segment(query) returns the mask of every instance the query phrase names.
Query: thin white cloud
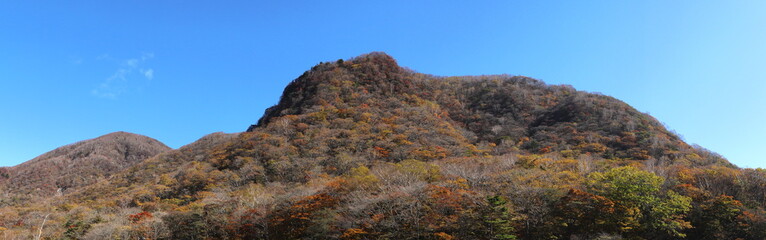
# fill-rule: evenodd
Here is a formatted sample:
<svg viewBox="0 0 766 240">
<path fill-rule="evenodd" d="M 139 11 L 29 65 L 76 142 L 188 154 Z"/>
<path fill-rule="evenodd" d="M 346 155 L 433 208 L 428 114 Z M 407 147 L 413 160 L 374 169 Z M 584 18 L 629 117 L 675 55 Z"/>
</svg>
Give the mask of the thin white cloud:
<svg viewBox="0 0 766 240">
<path fill-rule="evenodd" d="M 71 56 L 69 62 L 74 65 L 80 65 L 85 61 L 82 58 L 75 56 Z"/>
<path fill-rule="evenodd" d="M 154 76 L 154 70 L 150 68 L 150 69 L 145 70 L 141 69 L 140 71 L 148 80 L 152 80 Z"/>
<path fill-rule="evenodd" d="M 111 99 L 116 99 L 121 95 L 133 88 L 140 87 L 135 85 L 141 85 L 140 76 L 151 81 L 154 77 L 154 71 L 151 67 L 146 69 L 142 68 L 148 60 L 154 57 L 154 53 L 143 53 L 140 57 L 127 59 L 119 61 L 118 67 L 113 74 L 100 83 L 98 86 L 91 90 L 91 94 L 97 97 Z M 100 60 L 108 60 L 113 59 L 108 55 L 105 54 L 96 58 Z"/>
<path fill-rule="evenodd" d="M 147 60 L 153 58 L 154 58 L 154 53 L 142 53 L 141 61 L 142 60 Z"/>
<path fill-rule="evenodd" d="M 91 89 L 91 94 L 98 97 L 102 98 L 111 99 L 116 99 L 118 94 L 119 93 L 112 92 L 107 90 L 106 92 L 104 89 L 93 89 L 92 91 Z"/>
<path fill-rule="evenodd" d="M 129 59 L 125 61 L 125 65 L 126 65 L 131 68 L 135 68 L 138 65 L 139 61 L 138 59 Z"/>
<path fill-rule="evenodd" d="M 103 54 L 98 56 L 97 55 L 96 60 L 115 60 L 108 54 Z"/>
</svg>

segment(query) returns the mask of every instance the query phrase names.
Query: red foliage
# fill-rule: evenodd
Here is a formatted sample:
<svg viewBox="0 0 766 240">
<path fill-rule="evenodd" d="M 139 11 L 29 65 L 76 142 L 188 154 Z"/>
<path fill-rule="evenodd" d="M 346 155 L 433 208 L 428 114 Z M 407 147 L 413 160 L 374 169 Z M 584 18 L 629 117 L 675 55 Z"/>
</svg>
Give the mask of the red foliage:
<svg viewBox="0 0 766 240">
<path fill-rule="evenodd" d="M 305 197 L 284 210 L 278 213 L 269 221 L 270 229 L 274 231 L 273 234 L 277 235 L 280 238 L 291 239 L 300 237 L 304 233 L 306 229 L 312 222 L 318 220 L 314 218 L 315 213 L 321 210 L 335 207 L 339 203 L 338 199 L 326 193 L 321 193 Z"/>
<path fill-rule="evenodd" d="M 129 215 L 128 218 L 131 223 L 139 223 L 144 220 L 153 218 L 152 214 L 150 212 L 142 211 L 142 212 L 135 214 Z"/>
</svg>

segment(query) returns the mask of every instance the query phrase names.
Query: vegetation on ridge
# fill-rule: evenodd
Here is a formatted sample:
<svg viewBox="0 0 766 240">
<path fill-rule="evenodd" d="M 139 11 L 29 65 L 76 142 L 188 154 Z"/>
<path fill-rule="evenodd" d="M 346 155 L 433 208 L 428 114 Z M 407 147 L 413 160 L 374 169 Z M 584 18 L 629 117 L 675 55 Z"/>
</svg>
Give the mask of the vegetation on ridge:
<svg viewBox="0 0 766 240">
<path fill-rule="evenodd" d="M 123 132 L 115 132 L 98 138 L 79 142 L 58 148 L 33 159 L 16 166 L 5 168 L 4 172 L 0 174 L 0 188 L 5 194 L 6 198 L 16 198 L 16 201 L 27 201 L 31 198 L 41 198 L 73 192 L 82 187 L 87 186 L 153 156 L 171 149 L 155 139 L 140 135 Z M 0 204 L 6 201 L 0 200 Z"/>
</svg>

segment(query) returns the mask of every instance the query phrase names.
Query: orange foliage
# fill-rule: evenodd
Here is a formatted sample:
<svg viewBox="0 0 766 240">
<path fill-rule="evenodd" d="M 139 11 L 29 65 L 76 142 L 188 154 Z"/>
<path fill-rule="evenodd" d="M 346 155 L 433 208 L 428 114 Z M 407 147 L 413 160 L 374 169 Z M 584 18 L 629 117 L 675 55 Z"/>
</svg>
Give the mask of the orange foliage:
<svg viewBox="0 0 766 240">
<path fill-rule="evenodd" d="M 468 192 L 468 191 L 460 189 L 456 191 L 454 191 L 448 188 L 434 185 L 429 185 L 429 197 L 435 202 L 437 206 L 445 207 L 454 209 L 458 211 L 463 210 L 464 204 L 467 200 L 464 194 Z"/>
<path fill-rule="evenodd" d="M 454 239 L 454 237 L 446 233 L 442 232 L 437 232 L 439 233 L 434 233 L 434 237 L 435 235 L 436 239 L 443 240 L 450 240 Z"/>
<path fill-rule="evenodd" d="M 614 202 L 602 196 L 592 194 L 576 189 L 570 189 L 567 195 L 562 198 L 558 205 L 555 206 L 555 212 L 558 222 L 566 223 L 569 232 L 593 233 L 614 231 L 619 223 L 611 219 L 617 210 Z"/>
<path fill-rule="evenodd" d="M 436 230 L 448 228 L 458 223 L 460 218 L 467 209 L 470 209 L 473 204 L 470 200 L 468 195 L 474 193 L 468 190 L 460 189 L 456 190 L 444 187 L 433 185 L 429 185 L 427 191 L 429 200 L 430 210 L 425 216 L 425 220 L 428 224 L 428 227 Z"/>
<path fill-rule="evenodd" d="M 338 199 L 326 193 L 322 193 L 318 194 L 312 195 L 303 198 L 280 213 L 277 213 L 269 222 L 275 232 L 285 238 L 293 239 L 303 234 L 310 223 L 315 220 L 313 215 L 318 211 L 335 207 L 339 203 Z"/>
<path fill-rule="evenodd" d="M 336 177 L 335 179 L 325 184 L 326 189 L 324 190 L 331 193 L 333 193 L 345 192 L 349 189 L 349 184 L 347 180 L 343 178 L 339 177 Z"/>
<path fill-rule="evenodd" d="M 345 240 L 357 240 L 366 239 L 364 236 L 368 234 L 368 232 L 362 229 L 356 228 L 351 228 L 344 231 L 344 232 L 340 237 L 340 239 Z"/>
<path fill-rule="evenodd" d="M 395 122 L 398 118 L 397 116 L 390 116 L 392 117 L 382 118 L 381 117 L 381 121 L 387 124 L 394 124 Z"/>
<path fill-rule="evenodd" d="M 382 158 L 388 158 L 390 155 L 391 151 L 381 147 L 374 147 L 374 148 L 377 152 Z"/>
<path fill-rule="evenodd" d="M 552 151 L 552 147 L 551 146 L 548 146 L 544 147 L 538 150 L 540 151 L 537 152 L 542 153 L 548 153 Z"/>
<path fill-rule="evenodd" d="M 375 214 L 371 216 L 371 218 L 374 222 L 378 222 L 384 219 L 385 217 L 385 215 L 383 214 Z"/>
<path fill-rule="evenodd" d="M 700 200 L 710 194 L 706 192 L 695 186 L 691 184 L 679 184 L 675 186 L 674 185 L 674 190 L 680 194 L 684 196 L 686 196 L 690 197 L 695 200 Z"/>
</svg>

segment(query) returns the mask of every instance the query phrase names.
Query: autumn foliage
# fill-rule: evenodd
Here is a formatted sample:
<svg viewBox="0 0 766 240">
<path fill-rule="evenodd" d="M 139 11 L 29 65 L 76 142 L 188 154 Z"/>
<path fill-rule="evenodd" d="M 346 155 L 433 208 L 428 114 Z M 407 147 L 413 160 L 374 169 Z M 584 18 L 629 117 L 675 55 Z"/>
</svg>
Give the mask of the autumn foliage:
<svg viewBox="0 0 766 240">
<path fill-rule="evenodd" d="M 524 76 L 441 77 L 418 73 L 399 66 L 393 58 L 383 53 L 371 53 L 354 58 L 317 64 L 288 85 L 277 105 L 268 109 L 259 121 L 241 134 L 212 134 L 186 146 L 141 161 L 105 177 L 83 176 L 68 182 L 79 189 L 58 197 L 36 198 L 18 192 L 0 196 L 0 234 L 14 240 L 34 238 L 43 220 L 42 236 L 53 239 L 502 239 L 766 239 L 766 171 L 759 169 L 739 169 L 715 153 L 688 144 L 653 118 L 612 97 L 578 91 L 567 85 L 550 85 Z M 16 186 L 8 182 L 13 173 L 0 168 L 0 186 Z"/>
</svg>

